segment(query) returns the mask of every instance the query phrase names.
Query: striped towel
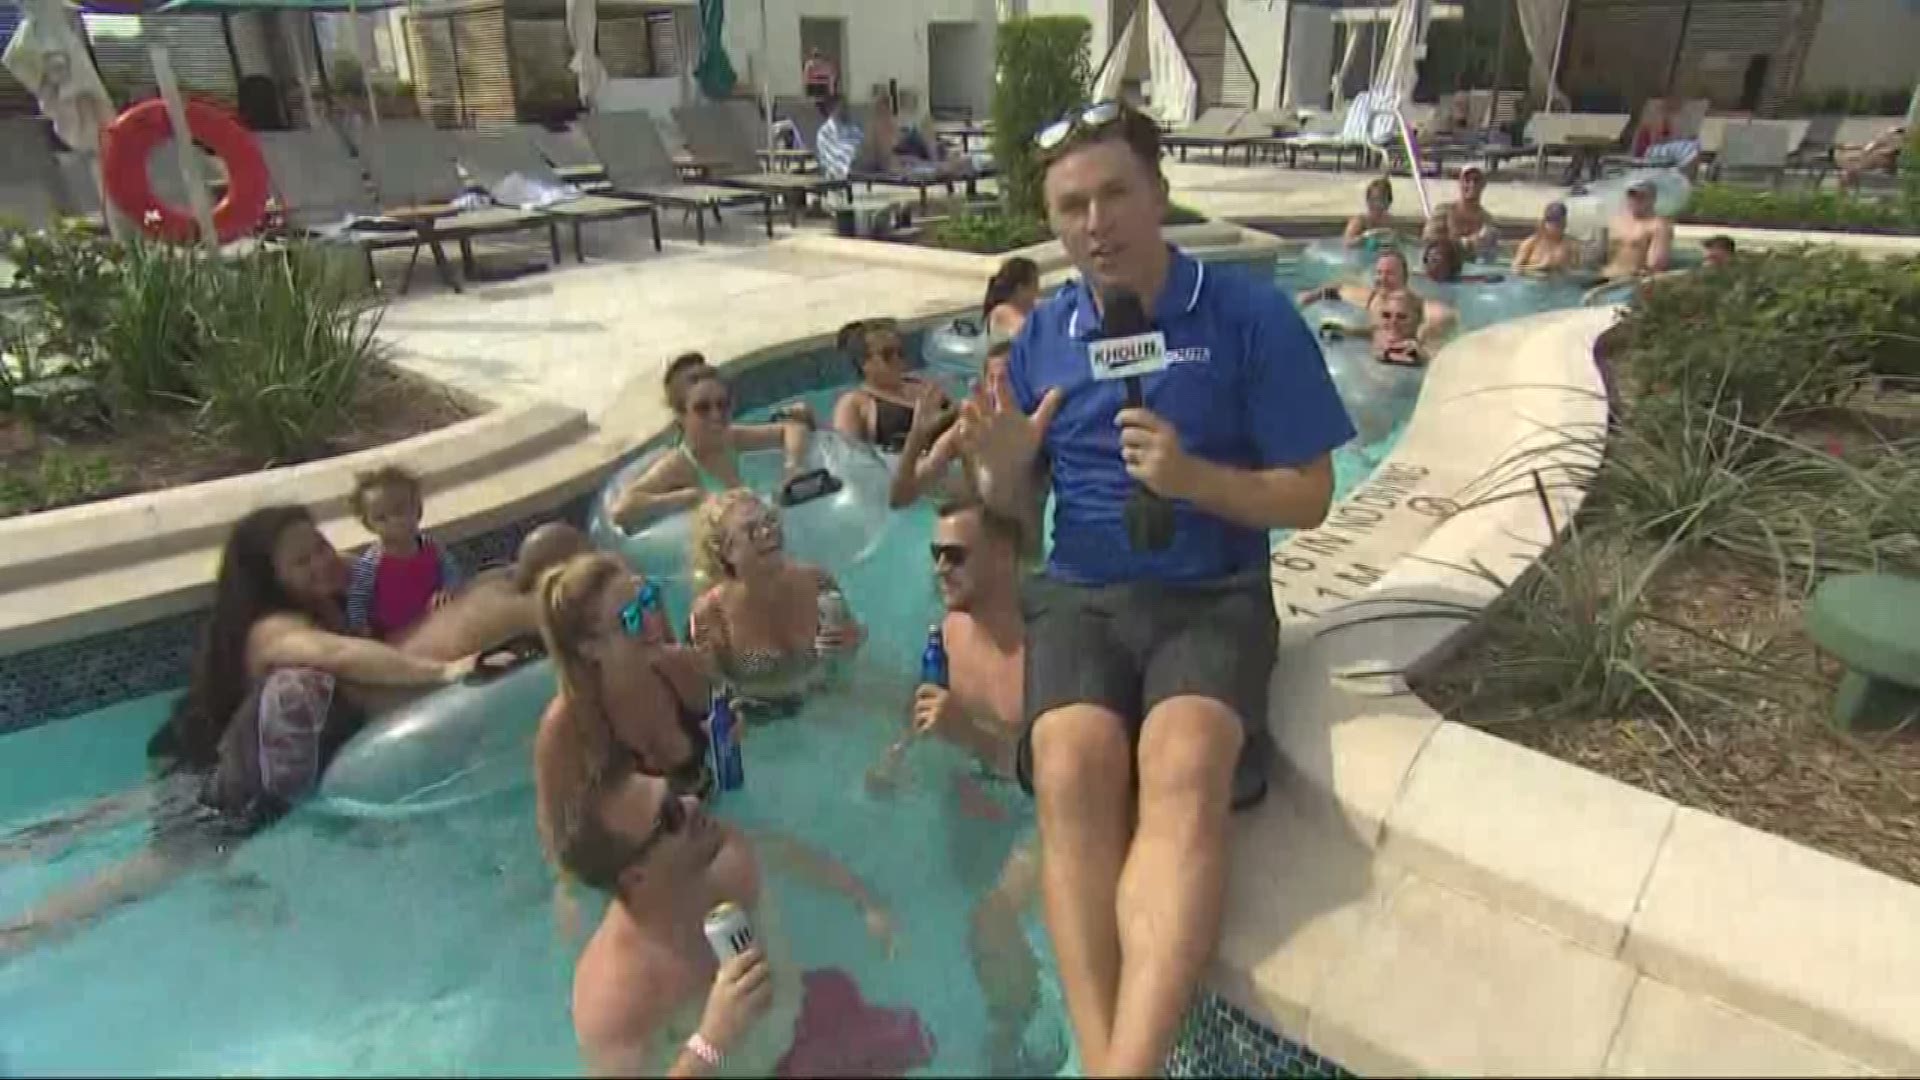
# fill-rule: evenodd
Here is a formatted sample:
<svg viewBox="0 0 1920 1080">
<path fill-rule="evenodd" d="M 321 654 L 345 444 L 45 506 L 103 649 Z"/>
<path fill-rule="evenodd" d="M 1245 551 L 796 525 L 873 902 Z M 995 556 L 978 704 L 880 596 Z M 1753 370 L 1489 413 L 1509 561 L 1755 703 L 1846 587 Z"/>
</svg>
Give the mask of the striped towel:
<svg viewBox="0 0 1920 1080">
<path fill-rule="evenodd" d="M 857 123 L 834 116 L 822 124 L 815 138 L 815 155 L 824 175 L 832 180 L 845 180 L 849 176 L 864 139 L 864 133 Z"/>
</svg>

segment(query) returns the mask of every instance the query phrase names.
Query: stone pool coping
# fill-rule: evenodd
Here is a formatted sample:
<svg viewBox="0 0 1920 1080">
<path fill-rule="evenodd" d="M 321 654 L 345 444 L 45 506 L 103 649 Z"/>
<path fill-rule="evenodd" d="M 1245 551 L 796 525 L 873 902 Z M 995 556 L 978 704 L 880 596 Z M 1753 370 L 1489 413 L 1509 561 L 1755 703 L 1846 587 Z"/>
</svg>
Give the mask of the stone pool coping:
<svg viewBox="0 0 1920 1080">
<path fill-rule="evenodd" d="M 1358 1073 L 1571 1075 L 1850 1074 L 1920 1070 L 1920 887 L 1691 808 L 1441 717 L 1408 691 L 1402 673 L 1445 662 L 1476 614 L 1528 567 L 1579 507 L 1582 491 L 1535 488 L 1516 456 L 1546 466 L 1555 429 L 1605 424 L 1607 409 L 1591 348 L 1616 309 L 1584 309 L 1519 318 L 1460 338 L 1436 356 L 1401 443 L 1321 528 L 1296 535 L 1274 552 L 1275 601 L 1284 625 L 1270 724 L 1285 760 L 1273 798 L 1239 824 L 1227 921 L 1210 980 L 1231 1003 Z"/>
</svg>

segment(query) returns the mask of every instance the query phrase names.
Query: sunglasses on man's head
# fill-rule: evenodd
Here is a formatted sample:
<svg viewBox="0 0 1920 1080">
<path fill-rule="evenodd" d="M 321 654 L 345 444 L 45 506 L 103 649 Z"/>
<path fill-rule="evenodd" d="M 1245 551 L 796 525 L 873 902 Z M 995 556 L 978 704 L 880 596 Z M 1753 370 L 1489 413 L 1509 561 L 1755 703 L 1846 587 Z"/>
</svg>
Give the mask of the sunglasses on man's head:
<svg viewBox="0 0 1920 1080">
<path fill-rule="evenodd" d="M 1059 149 L 1077 134 L 1091 134 L 1116 122 L 1122 117 L 1122 107 L 1119 101 L 1107 100 L 1070 110 L 1060 118 L 1040 129 L 1033 138 L 1034 146 L 1043 152 L 1051 152 Z"/>
<path fill-rule="evenodd" d="M 637 590 L 635 596 L 624 605 L 620 612 L 621 627 L 628 637 L 637 637 L 642 633 L 647 615 L 660 611 L 661 605 L 660 587 L 653 580 L 644 580 Z"/>
<path fill-rule="evenodd" d="M 944 561 L 956 569 L 963 568 L 967 560 L 968 550 L 964 545 L 954 544 L 932 543 L 930 547 L 931 562 L 938 568 Z"/>
</svg>

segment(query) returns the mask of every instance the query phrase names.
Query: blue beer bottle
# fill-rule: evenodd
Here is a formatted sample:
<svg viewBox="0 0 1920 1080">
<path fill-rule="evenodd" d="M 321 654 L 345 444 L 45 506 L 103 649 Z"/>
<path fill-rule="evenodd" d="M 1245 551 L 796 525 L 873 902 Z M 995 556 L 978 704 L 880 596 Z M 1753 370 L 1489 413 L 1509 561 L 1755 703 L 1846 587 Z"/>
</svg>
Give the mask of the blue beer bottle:
<svg viewBox="0 0 1920 1080">
<path fill-rule="evenodd" d="M 744 787 L 744 768 L 739 735 L 739 722 L 724 688 L 716 688 L 712 698 L 707 725 L 715 787 L 718 792 L 736 791 Z"/>
<path fill-rule="evenodd" d="M 928 635 L 921 659 L 921 684 L 930 684 L 945 689 L 949 688 L 949 664 L 941 626 L 936 622 L 929 627 Z"/>
</svg>

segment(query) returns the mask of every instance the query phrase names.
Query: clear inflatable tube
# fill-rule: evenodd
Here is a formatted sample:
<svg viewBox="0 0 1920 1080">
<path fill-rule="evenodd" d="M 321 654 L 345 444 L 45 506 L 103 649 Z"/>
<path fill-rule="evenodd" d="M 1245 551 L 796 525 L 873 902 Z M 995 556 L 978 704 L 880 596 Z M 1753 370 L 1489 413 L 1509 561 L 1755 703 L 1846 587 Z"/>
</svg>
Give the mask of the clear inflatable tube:
<svg viewBox="0 0 1920 1080">
<path fill-rule="evenodd" d="M 313 806 L 324 812 L 356 817 L 402 817 L 441 812 L 526 787 L 531 781 L 531 748 L 539 719 L 555 692 L 556 682 L 550 661 L 540 659 L 524 662 L 490 680 L 447 686 L 391 712 L 359 732 L 336 754 L 323 777 Z"/>
<path fill-rule="evenodd" d="M 926 333 L 921 351 L 923 370 L 957 396 L 967 392 L 983 368 L 989 341 L 985 325 L 980 319 L 970 316 L 957 318 Z"/>
<path fill-rule="evenodd" d="M 825 469 L 842 483 L 839 491 L 781 511 L 786 545 L 791 557 L 840 573 L 868 560 L 885 540 L 894 518 L 888 500 L 892 464 L 879 451 L 829 431 L 814 431 L 801 469 Z M 596 546 L 616 552 L 633 568 L 663 583 L 683 613 L 691 590 L 690 553 L 692 513 L 675 513 L 629 534 L 611 520 L 608 509 L 614 496 L 663 454 L 680 452 L 672 447 L 646 452 L 615 473 L 595 499 L 589 520 L 589 535 Z M 739 467 L 747 487 L 773 503 L 782 483 L 782 454 L 777 449 L 742 453 Z"/>
</svg>

